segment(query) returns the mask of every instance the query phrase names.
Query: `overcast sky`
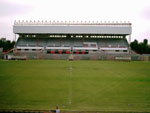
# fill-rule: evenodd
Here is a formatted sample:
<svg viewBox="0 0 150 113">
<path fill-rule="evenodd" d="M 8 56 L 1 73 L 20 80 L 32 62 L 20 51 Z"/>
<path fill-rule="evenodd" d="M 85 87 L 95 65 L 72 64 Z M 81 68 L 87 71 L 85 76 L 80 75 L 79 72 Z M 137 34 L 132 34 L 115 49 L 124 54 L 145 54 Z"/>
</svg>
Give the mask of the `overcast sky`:
<svg viewBox="0 0 150 113">
<path fill-rule="evenodd" d="M 14 38 L 13 31 L 12 27 L 14 23 L 14 20 L 40 20 L 71 21 L 122 21 L 122 22 L 126 21 L 130 21 L 132 24 L 132 42 L 135 38 L 136 39 L 140 41 L 143 41 L 144 37 L 148 39 L 150 44 L 150 0 L 0 0 L 0 37 L 5 37 L 8 39 L 13 40 Z"/>
</svg>

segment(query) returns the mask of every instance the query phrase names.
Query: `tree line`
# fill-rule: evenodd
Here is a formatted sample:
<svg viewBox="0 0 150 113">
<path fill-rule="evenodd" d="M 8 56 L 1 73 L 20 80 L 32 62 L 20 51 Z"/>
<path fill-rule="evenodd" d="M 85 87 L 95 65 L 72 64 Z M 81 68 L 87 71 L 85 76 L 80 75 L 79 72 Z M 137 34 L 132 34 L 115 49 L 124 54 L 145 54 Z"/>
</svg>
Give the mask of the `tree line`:
<svg viewBox="0 0 150 113">
<path fill-rule="evenodd" d="M 15 43 L 15 41 L 6 40 L 4 39 L 0 39 L 0 48 L 3 48 L 3 52 L 6 52 L 14 47 Z"/>
<path fill-rule="evenodd" d="M 150 54 L 150 45 L 148 45 L 148 40 L 146 39 L 144 39 L 142 43 L 141 41 L 139 44 L 138 40 L 133 40 L 135 41 L 131 42 L 130 46 L 132 50 L 139 54 Z"/>
</svg>

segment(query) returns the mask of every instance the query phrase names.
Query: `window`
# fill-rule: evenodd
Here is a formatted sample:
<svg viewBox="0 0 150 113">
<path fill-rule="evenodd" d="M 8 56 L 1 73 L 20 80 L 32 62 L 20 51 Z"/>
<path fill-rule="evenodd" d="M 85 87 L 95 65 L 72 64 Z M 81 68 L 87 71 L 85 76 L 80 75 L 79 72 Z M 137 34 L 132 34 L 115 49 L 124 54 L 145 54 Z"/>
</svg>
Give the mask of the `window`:
<svg viewBox="0 0 150 113">
<path fill-rule="evenodd" d="M 93 52 L 96 52 L 98 50 L 93 50 Z"/>
<path fill-rule="evenodd" d="M 91 44 L 91 47 L 96 47 L 96 44 Z"/>
<path fill-rule="evenodd" d="M 88 44 L 83 44 L 84 47 L 88 47 Z"/>
<path fill-rule="evenodd" d="M 32 35 L 32 37 L 36 37 L 36 35 Z"/>
<path fill-rule="evenodd" d="M 95 47 L 93 48 L 97 47 L 97 43 L 95 42 L 84 42 L 83 45 L 85 47 Z"/>
</svg>

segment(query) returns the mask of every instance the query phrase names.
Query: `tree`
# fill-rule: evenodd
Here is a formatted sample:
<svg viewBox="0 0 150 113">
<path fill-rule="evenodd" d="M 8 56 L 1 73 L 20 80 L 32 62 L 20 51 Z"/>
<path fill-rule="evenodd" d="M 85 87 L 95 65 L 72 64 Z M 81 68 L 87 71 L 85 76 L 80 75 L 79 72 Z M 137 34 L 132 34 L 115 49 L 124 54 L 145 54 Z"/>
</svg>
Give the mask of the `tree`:
<svg viewBox="0 0 150 113">
<path fill-rule="evenodd" d="M 4 53 L 5 52 L 13 48 L 15 44 L 15 42 L 13 40 L 12 42 L 9 40 L 4 40 L 0 39 L 0 48 L 3 48 Z"/>
<path fill-rule="evenodd" d="M 3 42 L 4 41 L 0 40 L 0 48 L 4 47 L 3 46 Z"/>
<path fill-rule="evenodd" d="M 138 41 L 137 40 L 133 40 L 135 41 L 131 42 L 130 47 L 131 45 L 131 49 L 137 51 L 138 49 Z"/>
<path fill-rule="evenodd" d="M 143 42 L 145 45 L 148 45 L 148 40 L 146 39 L 144 39 Z"/>
<path fill-rule="evenodd" d="M 131 49 L 140 54 L 150 54 L 150 45 L 148 45 L 148 40 L 146 39 L 144 39 L 143 42 L 139 43 L 137 42 L 139 41 L 135 40 L 133 42 L 132 41 L 130 45 Z"/>
</svg>

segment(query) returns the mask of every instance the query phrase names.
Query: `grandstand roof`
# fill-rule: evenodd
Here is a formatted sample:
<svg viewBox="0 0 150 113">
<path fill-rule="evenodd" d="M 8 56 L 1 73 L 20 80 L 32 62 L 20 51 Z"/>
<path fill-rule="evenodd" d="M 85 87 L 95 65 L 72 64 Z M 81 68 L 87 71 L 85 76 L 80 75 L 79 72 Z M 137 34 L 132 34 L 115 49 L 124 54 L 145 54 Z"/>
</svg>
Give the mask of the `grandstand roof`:
<svg viewBox="0 0 150 113">
<path fill-rule="evenodd" d="M 117 23 L 111 22 L 95 22 L 91 23 L 83 22 L 72 22 L 74 23 L 68 22 L 57 22 L 37 21 L 39 22 L 33 21 L 35 22 L 29 21 L 31 22 L 25 21 L 17 21 L 16 23 L 16 20 L 13 26 L 13 32 L 16 34 L 111 34 L 126 35 L 130 35 L 132 30 L 131 27 L 131 23 L 127 23 L 119 22 L 121 23 L 115 22 Z"/>
</svg>

